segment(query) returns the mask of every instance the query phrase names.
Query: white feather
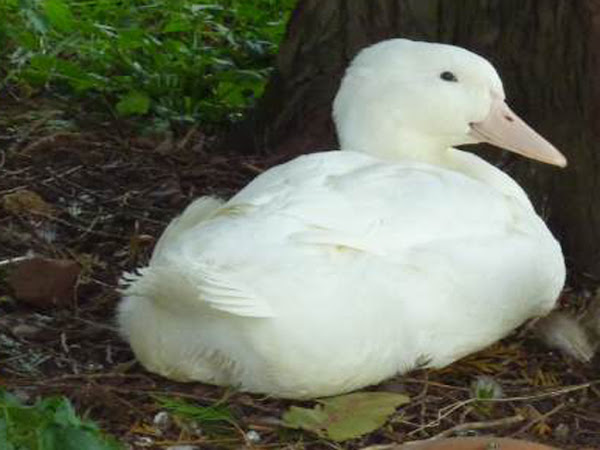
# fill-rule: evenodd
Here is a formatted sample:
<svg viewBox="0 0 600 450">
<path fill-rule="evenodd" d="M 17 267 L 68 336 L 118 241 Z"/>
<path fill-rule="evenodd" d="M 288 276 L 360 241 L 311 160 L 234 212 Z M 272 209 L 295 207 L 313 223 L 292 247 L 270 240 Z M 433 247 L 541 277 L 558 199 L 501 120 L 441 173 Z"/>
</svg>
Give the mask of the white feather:
<svg viewBox="0 0 600 450">
<path fill-rule="evenodd" d="M 163 233 L 150 264 L 127 288 L 119 313 L 120 326 L 140 361 L 149 369 L 172 378 L 238 386 L 244 390 L 297 398 L 332 395 L 372 384 L 429 360 L 429 366 L 440 367 L 494 342 L 531 317 L 543 315 L 553 307 L 566 275 L 561 250 L 520 187 L 508 176 L 478 157 L 448 147 L 455 139 L 438 120 L 454 121 L 457 131 L 471 115 L 481 114 L 480 86 L 501 89 L 493 67 L 475 55 L 452 47 L 394 41 L 382 44 L 384 59 L 371 49 L 355 62 L 336 100 L 336 118 L 344 150 L 303 156 L 264 172 L 225 204 L 202 198 L 192 205 Z M 439 95 L 444 86 L 417 81 L 430 65 L 435 73 L 446 64 L 456 66 L 470 91 L 463 100 L 440 103 L 429 121 L 410 96 Z M 397 115 L 400 132 L 388 126 Z M 404 62 L 400 68 L 389 62 L 392 57 Z M 394 75 L 405 81 L 396 87 Z"/>
</svg>

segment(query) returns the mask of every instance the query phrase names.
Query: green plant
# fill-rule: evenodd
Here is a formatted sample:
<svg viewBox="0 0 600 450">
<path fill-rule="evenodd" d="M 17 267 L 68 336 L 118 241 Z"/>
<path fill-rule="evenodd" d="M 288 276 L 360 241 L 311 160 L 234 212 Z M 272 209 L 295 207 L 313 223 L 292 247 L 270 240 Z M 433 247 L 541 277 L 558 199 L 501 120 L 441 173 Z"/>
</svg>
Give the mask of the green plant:
<svg viewBox="0 0 600 450">
<path fill-rule="evenodd" d="M 90 421 L 79 418 L 68 399 L 64 397 L 51 397 L 39 400 L 32 406 L 24 405 L 14 396 L 4 391 L 0 391 L 0 448 L 7 450 L 116 450 L 124 448 L 113 439 L 102 434 L 96 424 Z"/>
<path fill-rule="evenodd" d="M 125 116 L 148 114 L 165 119 L 211 123 L 234 119 L 260 95 L 271 66 L 273 56 L 283 33 L 287 17 L 294 0 L 258 0 L 251 2 L 244 0 L 90 0 L 74 2 L 65 0 L 0 0 L 0 36 L 1 86 L 9 86 L 25 95 L 43 91 L 86 100 L 92 105 L 108 106 L 114 113 Z"/>
<path fill-rule="evenodd" d="M 494 408 L 494 400 L 502 398 L 504 394 L 502 387 L 493 377 L 485 375 L 479 375 L 471 384 L 471 394 L 474 399 L 476 399 L 474 406 L 479 412 L 485 415 L 490 415 Z"/>
</svg>

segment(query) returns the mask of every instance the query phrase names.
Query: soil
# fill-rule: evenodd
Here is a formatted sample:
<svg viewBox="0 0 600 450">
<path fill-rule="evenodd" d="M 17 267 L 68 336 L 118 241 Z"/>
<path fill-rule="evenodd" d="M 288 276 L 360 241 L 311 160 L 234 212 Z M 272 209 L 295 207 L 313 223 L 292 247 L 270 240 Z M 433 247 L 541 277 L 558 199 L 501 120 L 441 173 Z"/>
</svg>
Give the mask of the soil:
<svg viewBox="0 0 600 450">
<path fill-rule="evenodd" d="M 76 408 L 133 448 L 159 448 L 187 444 L 203 448 L 356 448 L 444 436 L 492 435 L 528 439 L 565 449 L 600 448 L 600 393 L 598 360 L 586 365 L 545 348 L 525 327 L 493 347 L 440 371 L 421 370 L 396 378 L 372 389 L 409 393 L 411 404 L 401 408 L 386 426 L 373 433 L 338 446 L 306 433 L 281 427 L 282 413 L 292 405 L 314 405 L 246 394 L 197 383 L 176 383 L 148 373 L 135 362 L 132 353 L 115 331 L 114 311 L 119 298 L 119 280 L 123 273 L 144 266 L 161 231 L 193 198 L 208 194 L 228 197 L 278 160 L 214 150 L 213 138 L 198 127 L 189 127 L 177 133 L 141 133 L 137 127 L 43 99 L 15 102 L 3 99 L 0 121 L 0 344 L 0 384 L 28 401 L 49 393 L 69 396 Z M 29 305 L 16 298 L 8 285 L 9 260 L 30 254 L 78 262 L 81 268 L 74 294 L 67 304 Z M 170 414 L 171 424 L 164 425 L 158 396 L 179 398 L 204 406 L 220 402 L 231 410 L 235 422 L 222 424 L 191 423 Z M 476 404 L 472 398 L 472 382 L 483 375 L 502 386 L 502 400 Z M 578 311 L 587 303 L 589 293 L 567 290 L 561 299 L 564 306 Z M 35 193 L 36 202 L 18 208 L 3 199 L 24 192 Z"/>
</svg>

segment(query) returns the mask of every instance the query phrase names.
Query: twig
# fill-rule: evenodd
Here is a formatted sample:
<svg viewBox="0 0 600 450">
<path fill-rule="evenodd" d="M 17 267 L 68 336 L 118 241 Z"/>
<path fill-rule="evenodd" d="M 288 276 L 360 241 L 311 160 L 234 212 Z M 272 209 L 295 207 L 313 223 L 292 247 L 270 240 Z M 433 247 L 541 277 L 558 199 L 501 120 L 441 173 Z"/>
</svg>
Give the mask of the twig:
<svg viewBox="0 0 600 450">
<path fill-rule="evenodd" d="M 477 430 L 498 427 L 510 426 L 525 420 L 524 416 L 518 414 L 517 415 L 495 420 L 474 422 L 470 422 L 456 425 L 433 436 L 430 440 L 447 437 L 457 432 L 469 430 Z"/>
<path fill-rule="evenodd" d="M 438 426 L 442 420 L 449 416 L 458 409 L 476 402 L 485 403 L 498 403 L 518 401 L 523 401 L 536 400 L 563 395 L 580 390 L 585 389 L 600 383 L 600 380 L 596 380 L 591 382 L 570 386 L 553 391 L 533 395 L 493 399 L 482 399 L 472 398 L 453 404 L 441 409 L 438 413 L 438 417 L 423 426 L 411 431 L 406 435 L 412 436 L 424 430 L 424 429 Z"/>
<path fill-rule="evenodd" d="M 519 435 L 523 433 L 529 429 L 533 426 L 539 423 L 544 421 L 552 415 L 563 409 L 566 405 L 565 403 L 561 403 L 548 412 L 540 415 L 530 422 L 518 430 L 514 435 Z"/>
<path fill-rule="evenodd" d="M 30 186 L 26 184 L 24 185 L 19 185 L 15 187 L 8 189 L 2 190 L 0 191 L 0 195 L 5 196 L 3 195 L 10 194 L 26 189 Z"/>
<path fill-rule="evenodd" d="M 407 377 L 402 377 L 401 381 L 405 383 L 417 384 L 421 384 L 425 383 L 433 387 L 437 387 L 452 390 L 456 390 L 470 393 L 471 389 L 459 386 L 454 386 L 438 382 L 433 381 L 415 378 Z"/>
<path fill-rule="evenodd" d="M 38 182 L 38 183 L 43 184 L 45 184 L 51 181 L 62 182 L 63 178 L 76 172 L 77 172 L 83 168 L 83 165 L 76 165 L 78 166 L 71 167 L 67 169 L 63 172 L 62 173 L 58 173 L 51 171 L 50 172 L 50 177 L 44 178 L 43 180 L 39 181 Z M 58 180 L 59 177 L 61 180 Z"/>
<path fill-rule="evenodd" d="M 118 328 L 115 326 L 105 325 L 107 324 L 101 324 L 90 320 L 84 319 L 80 317 L 74 317 L 74 319 L 87 325 L 89 325 L 95 328 L 103 330 L 112 332 L 113 333 L 118 334 Z"/>
<path fill-rule="evenodd" d="M 11 258 L 1 261 L 0 262 L 0 267 L 7 265 L 15 264 L 16 263 L 27 260 L 32 258 L 32 256 L 30 255 L 25 255 L 27 256 L 23 256 Z"/>
<path fill-rule="evenodd" d="M 44 126 L 52 117 L 57 115 L 57 111 L 51 110 L 53 111 L 46 112 L 40 119 L 36 120 L 26 129 L 24 133 L 17 137 L 8 149 L 9 155 L 15 153 L 23 142 L 24 142 L 36 131 Z"/>
<path fill-rule="evenodd" d="M 80 133 L 69 132 L 63 131 L 59 131 L 50 135 L 42 137 L 30 143 L 21 150 L 21 154 L 25 154 L 26 155 L 32 152 L 42 148 L 46 146 L 54 144 L 58 139 L 66 138 L 80 137 Z"/>
<path fill-rule="evenodd" d="M 27 386 L 25 387 L 40 386 L 49 389 L 61 389 L 64 393 L 65 389 L 81 390 L 81 384 L 55 382 L 52 380 L 67 379 L 75 380 L 80 379 L 91 383 L 94 379 L 123 377 L 124 378 L 131 378 L 135 377 L 140 378 L 150 379 L 141 375 L 110 373 L 108 374 L 76 374 L 66 375 L 48 380 L 29 379 L 25 380 L 23 378 L 6 381 L 3 380 L 3 385 L 8 386 Z M 99 385 L 94 383 L 92 385 L 107 391 L 112 391 L 124 394 L 133 394 L 153 396 L 166 396 L 179 397 L 187 399 L 214 403 L 219 401 L 220 398 L 208 395 L 204 396 L 173 390 L 165 389 L 161 390 L 154 388 L 126 388 L 117 386 L 113 386 L 105 382 Z"/>
<path fill-rule="evenodd" d="M 243 167 L 254 173 L 259 174 L 263 173 L 265 170 L 253 164 L 249 163 L 242 163 L 242 167 Z"/>
<path fill-rule="evenodd" d="M 81 225 L 74 223 L 72 223 L 66 220 L 54 216 L 48 218 L 50 221 L 58 223 L 85 233 L 102 237 L 114 239 L 118 241 L 122 241 L 127 239 L 127 236 L 123 235 L 117 235 L 117 234 L 94 230 L 90 229 L 90 225 L 88 224 Z M 93 220 L 91 226 L 93 226 L 98 222 Z"/>
<path fill-rule="evenodd" d="M 198 130 L 198 126 L 194 125 L 186 132 L 184 136 L 175 146 L 178 151 L 184 150 L 193 136 Z"/>
<path fill-rule="evenodd" d="M 420 407 L 420 415 L 419 422 L 422 427 L 426 422 L 427 403 L 426 401 L 429 385 L 429 372 L 425 370 L 423 382 L 424 380 L 423 386 L 420 393 L 416 396 L 422 400 Z"/>
</svg>

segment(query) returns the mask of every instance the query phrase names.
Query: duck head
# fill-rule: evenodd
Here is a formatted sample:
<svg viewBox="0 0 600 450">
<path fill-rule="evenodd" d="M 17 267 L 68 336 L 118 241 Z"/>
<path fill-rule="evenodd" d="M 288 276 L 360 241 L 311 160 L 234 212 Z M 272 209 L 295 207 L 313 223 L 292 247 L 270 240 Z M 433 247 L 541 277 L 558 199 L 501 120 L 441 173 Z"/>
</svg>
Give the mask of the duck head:
<svg viewBox="0 0 600 450">
<path fill-rule="evenodd" d="M 334 119 L 342 149 L 366 152 L 383 158 L 396 160 L 409 159 L 442 164 L 451 154 L 450 149 L 456 145 L 486 142 L 536 160 L 562 167 L 566 166 L 566 159 L 561 153 L 517 116 L 506 104 L 503 85 L 494 67 L 485 59 L 464 49 L 450 45 L 420 42 L 403 39 L 392 39 L 374 45 L 363 50 L 356 56 L 347 70 L 334 103 Z"/>
</svg>

